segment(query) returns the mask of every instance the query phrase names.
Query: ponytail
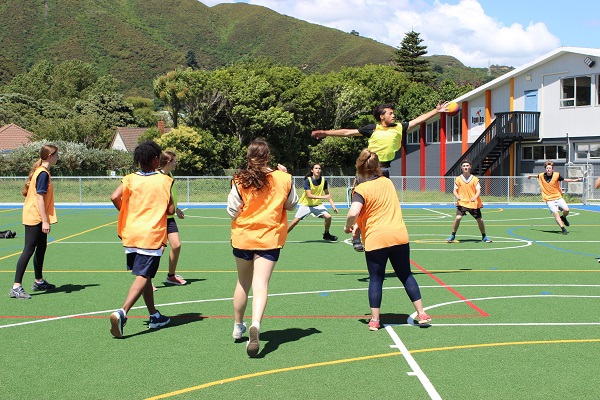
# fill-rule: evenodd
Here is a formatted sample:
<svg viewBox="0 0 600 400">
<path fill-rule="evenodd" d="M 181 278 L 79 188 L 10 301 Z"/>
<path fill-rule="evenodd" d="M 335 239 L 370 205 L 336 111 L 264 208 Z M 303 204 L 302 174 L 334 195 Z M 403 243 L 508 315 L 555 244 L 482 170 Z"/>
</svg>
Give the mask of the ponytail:
<svg viewBox="0 0 600 400">
<path fill-rule="evenodd" d="M 28 176 L 28 178 L 22 190 L 22 195 L 26 197 L 28 192 L 32 177 L 35 172 L 42 164 L 46 160 L 58 150 L 57 146 L 51 145 L 43 145 L 40 150 L 40 158 L 33 164 Z"/>
</svg>

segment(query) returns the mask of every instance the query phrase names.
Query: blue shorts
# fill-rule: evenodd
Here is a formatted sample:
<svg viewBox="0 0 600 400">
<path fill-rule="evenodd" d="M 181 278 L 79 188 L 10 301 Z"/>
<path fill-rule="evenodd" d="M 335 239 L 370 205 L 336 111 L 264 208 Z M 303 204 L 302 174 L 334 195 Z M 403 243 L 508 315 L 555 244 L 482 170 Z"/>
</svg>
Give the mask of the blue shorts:
<svg viewBox="0 0 600 400">
<path fill-rule="evenodd" d="M 233 248 L 233 255 L 238 258 L 240 258 L 244 260 L 249 261 L 253 260 L 255 255 L 262 258 L 275 262 L 278 261 L 281 249 L 259 250 L 244 250 Z"/>
<path fill-rule="evenodd" d="M 176 224 L 175 218 L 167 218 L 167 234 L 179 232 L 178 229 L 177 222 Z"/>
<path fill-rule="evenodd" d="M 132 272 L 132 274 L 138 276 L 142 276 L 150 278 L 154 278 L 158 270 L 161 256 L 141 255 L 143 254 L 133 253 L 126 253 L 127 263 L 127 270 Z"/>
</svg>

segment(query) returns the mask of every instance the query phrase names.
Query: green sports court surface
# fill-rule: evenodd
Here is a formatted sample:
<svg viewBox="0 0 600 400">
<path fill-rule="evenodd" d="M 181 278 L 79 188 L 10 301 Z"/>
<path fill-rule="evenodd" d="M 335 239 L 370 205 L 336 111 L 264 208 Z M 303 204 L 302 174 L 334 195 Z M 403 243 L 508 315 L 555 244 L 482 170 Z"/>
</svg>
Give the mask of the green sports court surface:
<svg viewBox="0 0 600 400">
<path fill-rule="evenodd" d="M 108 315 L 122 304 L 133 278 L 125 269 L 125 256 L 116 232 L 117 211 L 111 208 L 58 208 L 59 223 L 52 227 L 45 265 L 45 277 L 58 288 L 48 293 L 32 293 L 33 267 L 30 262 L 23 284 L 33 299 L 18 300 L 7 297 L 24 240 L 20 208 L 0 208 L 0 230 L 17 230 L 17 238 L 0 241 L 0 398 L 113 399 L 177 398 L 262 399 L 378 398 L 413 399 L 531 399 L 598 398 L 600 337 L 600 243 L 598 237 L 600 214 L 595 207 L 571 206 L 569 234 L 564 236 L 543 204 L 531 208 L 485 207 L 482 214 L 492 243 L 482 243 L 474 219 L 465 215 L 454 244 L 445 243 L 454 219 L 454 209 L 431 206 L 402 208 L 411 238 L 411 258 L 426 310 L 434 318 L 430 326 L 413 326 L 414 308 L 388 265 L 381 312 L 384 327 L 375 333 L 367 329 L 369 310 L 367 294 L 368 279 L 363 254 L 355 252 L 342 231 L 346 209 L 335 215 L 331 232 L 341 238 L 337 244 L 322 241 L 323 220 L 308 217 L 291 232 L 271 280 L 269 302 L 261 329 L 261 350 L 257 359 L 247 358 L 244 341 L 233 341 L 232 295 L 237 275 L 229 241 L 230 220 L 224 208 L 188 208 L 186 218 L 178 222 L 183 243 L 178 271 L 190 284 L 180 287 L 165 285 L 167 259 L 164 255 L 155 281 L 157 309 L 172 318 L 171 324 L 159 330 L 147 329 L 148 315 L 141 298 L 131 312 L 121 340 L 111 337 Z"/>
</svg>

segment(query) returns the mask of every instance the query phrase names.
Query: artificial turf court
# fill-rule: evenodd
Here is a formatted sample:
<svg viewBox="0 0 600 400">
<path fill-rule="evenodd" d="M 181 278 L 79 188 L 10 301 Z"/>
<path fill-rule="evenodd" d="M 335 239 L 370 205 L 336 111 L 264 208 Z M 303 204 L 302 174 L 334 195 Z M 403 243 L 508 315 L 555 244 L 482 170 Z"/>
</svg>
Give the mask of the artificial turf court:
<svg viewBox="0 0 600 400">
<path fill-rule="evenodd" d="M 159 310 L 173 319 L 170 325 L 159 330 L 147 330 L 148 315 L 141 299 L 130 313 L 123 340 L 110 336 L 108 315 L 122 304 L 133 278 L 125 269 L 125 255 L 116 234 L 116 210 L 109 208 L 59 208 L 59 223 L 53 226 L 45 264 L 45 278 L 58 286 L 52 293 L 32 293 L 31 301 L 8 298 L 16 261 L 24 244 L 19 208 L 0 209 L 0 229 L 18 231 L 16 239 L 0 240 L 0 398 L 123 399 L 164 398 L 190 399 L 205 398 L 235 399 L 249 395 L 254 399 L 357 398 L 530 399 L 597 398 L 600 339 L 600 266 L 595 258 L 600 255 L 598 233 L 600 214 L 593 207 L 571 206 L 569 235 L 563 236 L 545 206 L 526 208 L 483 208 L 483 215 L 492 243 L 482 243 L 474 219 L 465 215 L 454 244 L 445 243 L 454 219 L 454 208 L 403 207 L 411 241 L 411 260 L 432 324 L 427 327 L 412 326 L 413 306 L 389 266 L 382 306 L 383 329 L 371 333 L 366 326 L 369 312 L 367 293 L 368 278 L 363 255 L 353 251 L 342 231 L 346 209 L 334 216 L 332 233 L 341 237 L 338 244 L 321 241 L 323 221 L 310 217 L 292 231 L 270 283 L 270 298 L 261 333 L 261 351 L 258 359 L 248 359 L 243 341 L 236 343 L 231 337 L 233 323 L 231 298 L 236 277 L 229 239 L 229 218 L 224 209 L 188 208 L 186 220 L 178 220 L 183 243 L 178 272 L 191 283 L 182 287 L 164 286 L 168 259 L 163 256 L 154 294 Z M 30 289 L 34 277 L 31 263 L 25 276 L 24 287 Z"/>
</svg>

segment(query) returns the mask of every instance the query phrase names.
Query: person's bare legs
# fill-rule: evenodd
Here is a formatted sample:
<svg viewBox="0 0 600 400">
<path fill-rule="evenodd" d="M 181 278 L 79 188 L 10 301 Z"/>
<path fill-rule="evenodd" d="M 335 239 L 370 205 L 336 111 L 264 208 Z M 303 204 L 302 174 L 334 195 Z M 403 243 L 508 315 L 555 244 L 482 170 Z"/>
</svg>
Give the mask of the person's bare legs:
<svg viewBox="0 0 600 400">
<path fill-rule="evenodd" d="M 288 225 L 288 234 L 300 221 L 300 219 L 298 218 L 294 218 Z"/>
<path fill-rule="evenodd" d="M 176 273 L 176 269 L 178 262 L 179 257 L 181 248 L 181 244 L 179 232 L 173 232 L 168 234 L 168 241 L 171 248 L 169 256 L 169 275 L 173 275 Z"/>
<path fill-rule="evenodd" d="M 329 232 L 330 227 L 332 222 L 332 219 L 331 214 L 327 213 L 323 213 L 325 214 L 322 214 L 324 219 L 324 228 L 325 232 Z"/>
<path fill-rule="evenodd" d="M 254 275 L 252 281 L 252 290 L 253 294 L 252 307 L 252 321 L 260 323 L 262 321 L 268 298 L 268 285 L 273 271 L 277 261 L 271 261 L 261 257 L 255 256 L 254 261 Z"/>
<path fill-rule="evenodd" d="M 243 321 L 248 299 L 249 292 L 251 287 L 254 270 L 254 262 L 235 257 L 238 275 L 238 278 L 234 292 L 233 300 L 234 314 L 234 319 L 236 324 L 241 324 Z"/>
<path fill-rule="evenodd" d="M 130 288 L 127 296 L 122 308 L 127 314 L 142 294 L 148 310 L 151 315 L 156 313 L 157 311 L 154 304 L 154 298 L 153 293 L 152 282 L 150 278 L 143 276 L 136 276 Z"/>
</svg>

